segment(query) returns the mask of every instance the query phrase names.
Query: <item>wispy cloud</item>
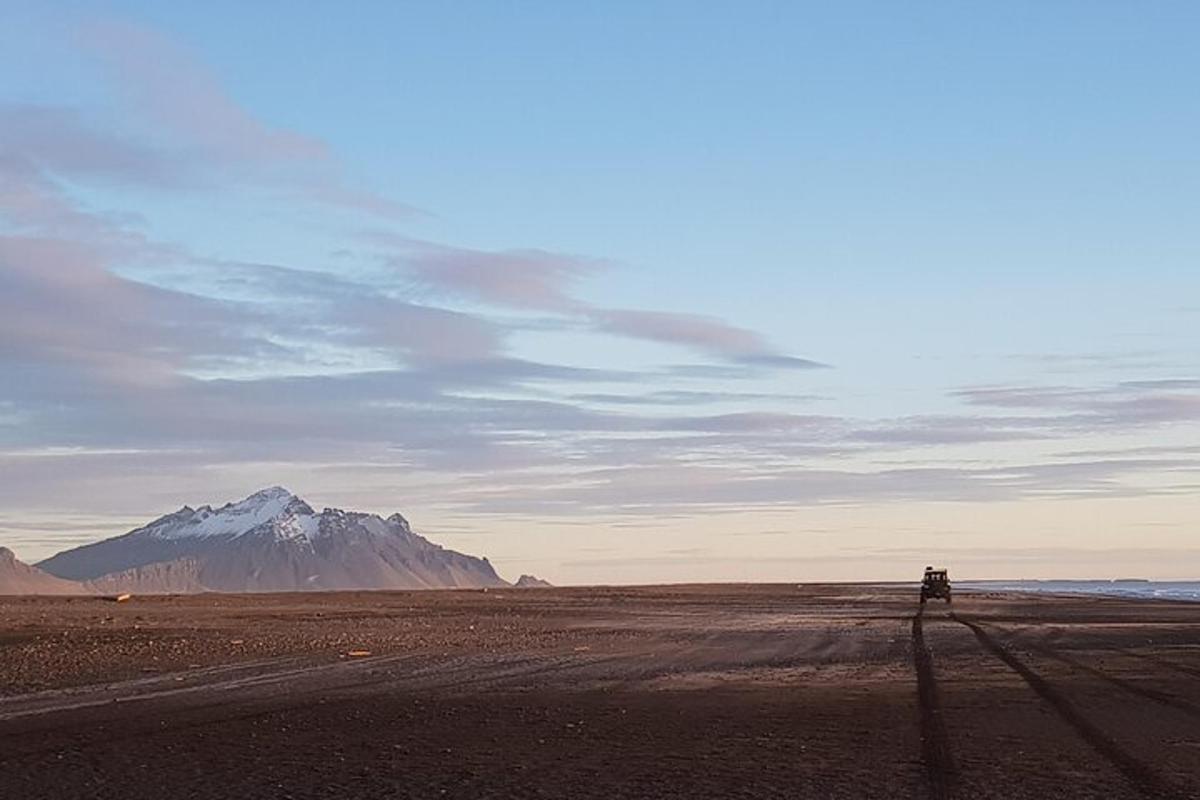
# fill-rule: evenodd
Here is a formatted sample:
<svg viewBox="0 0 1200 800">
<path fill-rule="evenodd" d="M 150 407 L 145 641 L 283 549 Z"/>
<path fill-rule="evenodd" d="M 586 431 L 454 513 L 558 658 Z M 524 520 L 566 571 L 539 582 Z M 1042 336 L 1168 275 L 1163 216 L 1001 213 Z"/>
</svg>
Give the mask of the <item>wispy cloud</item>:
<svg viewBox="0 0 1200 800">
<path fill-rule="evenodd" d="M 21 158 L 30 166 L 52 173 L 167 187 L 177 186 L 181 179 L 178 162 L 164 152 L 97 129 L 83 120 L 78 112 L 70 109 L 28 104 L 0 104 L 0 153 L 11 159 Z"/>
<path fill-rule="evenodd" d="M 1009 386 L 969 388 L 955 391 L 954 395 L 973 405 L 1006 408 L 1020 408 L 1038 411 L 1071 413 L 1078 424 L 1095 428 L 1159 424 L 1200 420 L 1200 395 L 1193 392 L 1199 387 L 1195 379 L 1161 379 L 1141 381 L 1128 381 L 1114 385 L 1093 387 L 1039 386 Z"/>
<path fill-rule="evenodd" d="M 593 331 L 646 341 L 678 346 L 699 354 L 763 369 L 807 369 L 827 366 L 818 362 L 782 353 L 758 333 L 707 315 L 640 309 L 603 308 L 574 296 L 572 289 L 584 277 L 605 271 L 612 266 L 601 260 L 538 250 L 485 251 L 439 245 L 377 231 L 362 234 L 363 242 L 385 248 L 385 258 L 421 286 L 444 297 L 455 297 L 500 307 L 543 311 L 562 315 Z"/>
<path fill-rule="evenodd" d="M 780 353 L 756 332 L 729 324 L 719 319 L 703 315 L 644 310 L 593 308 L 586 314 L 594 326 L 599 330 L 617 335 L 675 345 L 745 364 L 776 368 L 818 368 L 826 365 L 817 362 Z"/>
<path fill-rule="evenodd" d="M 215 74 L 187 46 L 157 30 L 116 19 L 95 19 L 78 29 L 79 42 L 97 57 L 129 102 L 132 110 L 148 124 L 143 128 L 160 132 L 161 148 L 169 151 L 177 169 L 197 180 L 219 183 L 237 181 L 264 186 L 324 206 L 396 220 L 412 218 L 415 208 L 350 182 L 332 147 L 322 139 L 267 123 L 249 111 L 226 91 Z M 145 164 L 126 159 L 125 177 L 145 176 Z"/>
<path fill-rule="evenodd" d="M 392 249 L 388 257 L 418 283 L 428 289 L 454 297 L 464 297 L 487 304 L 504 307 L 570 313 L 586 306 L 571 296 L 571 286 L 581 278 L 606 268 L 607 264 L 598 260 L 534 249 L 493 251 L 455 247 L 383 234 L 366 234 L 367 238 L 384 242 Z"/>
<path fill-rule="evenodd" d="M 100 57 L 140 109 L 180 138 L 213 157 L 251 162 L 280 159 L 322 160 L 330 157 L 329 146 L 315 138 L 269 125 L 256 118 L 229 96 L 209 69 L 180 43 L 158 31 L 124 21 L 96 19 L 79 31 L 81 42 Z"/>
<path fill-rule="evenodd" d="M 818 399 L 811 395 L 799 395 L 725 391 L 676 389 L 653 391 L 641 394 L 591 393 L 572 395 L 569 399 L 581 402 L 605 405 L 632 406 L 688 406 L 727 403 L 771 401 L 808 402 Z"/>
<path fill-rule="evenodd" d="M 1055 409 L 1079 407 L 1094 399 L 1098 395 L 1094 389 L 1083 389 L 1061 386 L 994 386 L 966 388 L 952 392 L 955 396 L 972 405 L 1006 408 L 1032 408 Z"/>
</svg>

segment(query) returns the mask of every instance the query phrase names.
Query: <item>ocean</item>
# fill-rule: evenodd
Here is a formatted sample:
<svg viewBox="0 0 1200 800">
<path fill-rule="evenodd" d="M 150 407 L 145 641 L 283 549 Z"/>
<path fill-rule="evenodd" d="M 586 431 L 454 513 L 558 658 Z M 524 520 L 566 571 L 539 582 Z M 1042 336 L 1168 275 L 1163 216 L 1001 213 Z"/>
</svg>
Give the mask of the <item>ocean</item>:
<svg viewBox="0 0 1200 800">
<path fill-rule="evenodd" d="M 1200 581 L 1099 580 L 1018 580 L 1014 581 L 955 581 L 956 588 L 998 591 L 1014 591 L 1065 594 L 1085 594 L 1135 598 L 1177 600 L 1200 602 Z"/>
</svg>

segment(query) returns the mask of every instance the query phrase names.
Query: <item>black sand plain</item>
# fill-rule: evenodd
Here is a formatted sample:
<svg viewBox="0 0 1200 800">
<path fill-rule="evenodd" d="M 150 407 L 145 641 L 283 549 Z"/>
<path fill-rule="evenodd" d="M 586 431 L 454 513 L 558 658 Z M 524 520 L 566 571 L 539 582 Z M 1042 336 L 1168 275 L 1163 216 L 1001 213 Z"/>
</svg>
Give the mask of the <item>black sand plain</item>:
<svg viewBox="0 0 1200 800">
<path fill-rule="evenodd" d="M 913 587 L 852 585 L 698 585 L 653 587 L 414 592 L 136 597 L 123 604 L 82 597 L 0 597 L 0 795 L 6 798 L 705 798 L 1200 798 L 1200 604 L 963 592 L 951 607 L 932 601 L 922 614 Z"/>
</svg>

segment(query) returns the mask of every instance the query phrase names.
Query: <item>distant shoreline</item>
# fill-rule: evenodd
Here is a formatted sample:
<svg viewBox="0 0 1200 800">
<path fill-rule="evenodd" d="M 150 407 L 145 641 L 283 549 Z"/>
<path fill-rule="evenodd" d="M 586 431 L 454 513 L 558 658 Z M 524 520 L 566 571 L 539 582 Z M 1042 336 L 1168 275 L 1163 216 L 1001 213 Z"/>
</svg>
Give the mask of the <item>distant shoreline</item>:
<svg viewBox="0 0 1200 800">
<path fill-rule="evenodd" d="M 1118 580 L 1073 580 L 961 581 L 956 584 L 956 588 L 979 591 L 1019 592 L 1045 595 L 1098 596 L 1140 600 L 1168 600 L 1192 602 L 1200 602 L 1200 581 L 1156 581 L 1145 579 L 1122 579 Z"/>
</svg>

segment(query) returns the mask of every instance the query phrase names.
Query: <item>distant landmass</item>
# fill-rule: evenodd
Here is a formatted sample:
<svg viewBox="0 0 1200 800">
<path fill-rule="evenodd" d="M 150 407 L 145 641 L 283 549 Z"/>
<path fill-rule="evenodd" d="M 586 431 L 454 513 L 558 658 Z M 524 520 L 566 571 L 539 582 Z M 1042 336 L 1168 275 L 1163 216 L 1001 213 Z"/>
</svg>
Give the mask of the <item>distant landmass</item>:
<svg viewBox="0 0 1200 800">
<path fill-rule="evenodd" d="M 183 508 L 123 535 L 64 551 L 32 566 L 19 561 L 9 550 L 0 548 L 0 594 L 55 593 L 162 593 L 299 591 L 365 589 L 413 589 L 502 587 L 511 585 L 497 574 L 488 560 L 446 549 L 413 532 L 403 515 L 382 516 L 327 508 L 318 513 L 302 499 L 280 487 L 269 488 L 215 509 L 207 505 Z"/>
</svg>

